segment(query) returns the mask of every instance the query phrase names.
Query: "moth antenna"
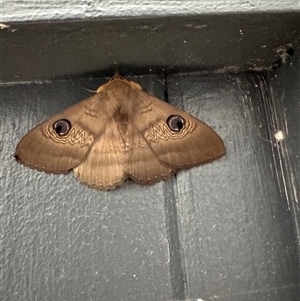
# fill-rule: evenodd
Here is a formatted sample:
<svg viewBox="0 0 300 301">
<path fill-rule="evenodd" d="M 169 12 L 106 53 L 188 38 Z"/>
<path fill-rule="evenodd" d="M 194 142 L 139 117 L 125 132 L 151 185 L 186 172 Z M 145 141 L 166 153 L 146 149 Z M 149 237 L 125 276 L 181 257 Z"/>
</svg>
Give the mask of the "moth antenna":
<svg viewBox="0 0 300 301">
<path fill-rule="evenodd" d="M 83 88 L 83 89 L 92 93 L 97 93 L 97 90 L 92 90 L 85 88 Z"/>
<path fill-rule="evenodd" d="M 165 81 L 158 79 L 158 83 L 159 81 L 164 87 L 166 85 Z"/>
<path fill-rule="evenodd" d="M 144 89 L 148 89 L 150 87 L 154 85 L 154 82 L 149 83 L 148 85 L 144 86 Z"/>
</svg>

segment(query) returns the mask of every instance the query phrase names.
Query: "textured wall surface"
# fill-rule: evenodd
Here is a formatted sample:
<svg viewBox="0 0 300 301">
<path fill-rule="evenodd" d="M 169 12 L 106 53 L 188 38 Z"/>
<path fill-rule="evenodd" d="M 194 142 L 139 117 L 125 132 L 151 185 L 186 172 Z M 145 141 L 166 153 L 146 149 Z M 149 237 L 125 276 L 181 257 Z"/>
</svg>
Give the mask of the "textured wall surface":
<svg viewBox="0 0 300 301">
<path fill-rule="evenodd" d="M 116 68 L 125 74 L 173 73 L 204 70 L 217 70 L 221 72 L 248 70 L 264 70 L 273 68 L 281 64 L 286 58 L 291 49 L 300 36 L 300 13 L 286 12 L 269 14 L 265 13 L 229 14 L 208 14 L 155 18 L 147 18 L 84 20 L 78 20 L 59 22 L 37 22 L 17 23 L 1 30 L 1 40 L 0 80 L 8 82 L 37 80 L 67 77 L 81 77 L 85 75 L 96 77 L 105 75 L 110 77 Z"/>
<path fill-rule="evenodd" d="M 281 193 L 285 195 L 289 206 L 292 212 L 299 213 L 295 218 L 296 230 L 300 242 L 300 212 L 299 210 L 300 196 L 300 137 L 299 133 L 300 125 L 300 50 L 297 46 L 295 59 L 288 61 L 286 68 L 282 68 L 271 74 L 270 87 L 270 101 L 266 103 L 268 110 L 268 130 L 275 143 L 278 144 L 273 155 L 274 160 L 276 164 L 278 182 Z M 281 132 L 283 140 L 281 142 Z"/>
<path fill-rule="evenodd" d="M 299 1 L 149 1 L 17 1 L 2 1 L 2 23 L 16 21 L 9 26 L 1 25 L 0 144 L 0 297 L 1 301 L 63 300 L 68 301 L 104 300 L 145 301 L 195 300 L 246 301 L 268 300 L 277 301 L 298 301 L 300 294 L 300 135 L 300 51 L 295 45 L 299 37 Z M 226 156 L 212 163 L 181 172 L 167 181 L 151 186 L 141 186 L 127 181 L 121 188 L 106 192 L 94 190 L 80 184 L 73 175 L 55 175 L 40 173 L 18 164 L 13 157 L 17 143 L 31 128 L 69 106 L 91 95 L 86 89 L 94 90 L 108 79 L 102 76 L 113 72 L 118 67 L 125 77 L 129 74 L 148 92 L 192 114 L 210 125 L 223 139 L 227 149 Z M 116 21 L 108 17 L 140 16 Z M 100 17 L 96 22 L 85 20 Z"/>
<path fill-rule="evenodd" d="M 78 18 L 79 19 L 111 17 L 146 16 L 162 16 L 179 15 L 224 13 L 231 12 L 246 12 L 279 11 L 300 10 L 299 1 L 295 0 L 274 1 L 266 1 L 254 0 L 250 1 L 240 0 L 231 0 L 233 1 L 220 0 L 200 1 L 196 0 L 192 1 L 168 1 L 152 0 L 148 1 L 124 0 L 114 1 L 92 0 L 83 0 L 79 1 L 65 0 L 38 1 L 34 0 L 2 0 L 2 7 L 1 22 L 24 21 L 47 20 L 61 20 Z"/>
<path fill-rule="evenodd" d="M 83 88 L 95 89 L 104 79 L 47 82 L 1 86 L 1 184 L 4 189 L 1 198 L 2 263 L 1 272 L 1 300 L 100 300 L 132 300 L 193 300 L 199 298 L 206 300 L 287 300 L 296 301 L 299 295 L 299 231 L 296 221 L 299 217 L 299 204 L 295 194 L 293 199 L 281 190 L 283 183 L 278 175 L 283 171 L 277 165 L 278 147 L 289 148 L 291 142 L 299 144 L 299 134 L 278 144 L 269 128 L 274 125 L 268 118 L 271 101 L 279 101 L 270 94 L 269 78 L 259 73 L 241 74 L 194 74 L 171 75 L 167 80 L 169 101 L 194 115 L 212 126 L 224 140 L 227 148 L 227 155 L 218 161 L 182 172 L 176 177 L 149 187 L 128 183 L 116 190 L 107 192 L 96 191 L 79 184 L 72 174 L 57 176 L 37 172 L 21 166 L 13 158 L 14 149 L 20 138 L 33 126 L 66 107 L 89 95 Z M 151 93 L 161 98 L 165 95 L 165 87 L 156 77 L 142 76 L 135 79 Z M 299 86 L 295 85 L 289 96 L 295 100 L 295 110 L 299 113 Z M 299 190 L 299 172 L 290 170 L 290 174 L 297 179 L 295 190 Z M 291 150 L 290 156 L 299 165 L 299 154 Z M 277 127 L 281 128 L 285 125 L 280 121 Z M 282 79 L 276 83 L 283 87 Z"/>
</svg>

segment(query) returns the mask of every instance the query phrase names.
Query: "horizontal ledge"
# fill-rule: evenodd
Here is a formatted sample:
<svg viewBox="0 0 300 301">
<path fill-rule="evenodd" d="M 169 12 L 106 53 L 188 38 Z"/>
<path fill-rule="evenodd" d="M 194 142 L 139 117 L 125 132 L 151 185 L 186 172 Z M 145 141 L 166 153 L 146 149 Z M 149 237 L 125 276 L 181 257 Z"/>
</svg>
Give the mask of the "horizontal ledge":
<svg viewBox="0 0 300 301">
<path fill-rule="evenodd" d="M 251 2 L 242 0 L 234 0 L 230 1 L 222 0 L 198 1 L 199 0 L 187 1 L 172 1 L 150 0 L 146 2 L 133 0 L 101 1 L 97 1 L 83 0 L 76 3 L 71 0 L 55 0 L 47 1 L 25 0 L 20 0 L 12 6 L 11 1 L 3 1 L 2 6 L 1 22 L 28 21 L 39 21 L 97 18 L 111 18 L 120 17 L 124 18 L 154 16 L 187 15 L 195 14 L 230 13 L 269 12 L 267 13 L 296 11 L 300 12 L 299 6 L 295 0 L 290 0 L 274 1 L 271 3 L 268 1 L 252 0 Z"/>
<path fill-rule="evenodd" d="M 221 72 L 243 70 L 264 70 L 276 67 L 287 61 L 293 53 L 293 47 L 300 36 L 300 14 L 296 12 L 280 13 L 217 14 L 158 17 L 152 18 L 104 19 L 40 22 L 24 22 L 11 23 L 1 29 L 1 47 L 2 59 L 0 63 L 2 82 L 28 81 L 87 74 L 105 70 L 110 70 L 106 74 L 111 74 L 116 69 L 125 74 L 130 70 L 134 72 L 174 72 L 200 70 L 220 70 Z"/>
</svg>

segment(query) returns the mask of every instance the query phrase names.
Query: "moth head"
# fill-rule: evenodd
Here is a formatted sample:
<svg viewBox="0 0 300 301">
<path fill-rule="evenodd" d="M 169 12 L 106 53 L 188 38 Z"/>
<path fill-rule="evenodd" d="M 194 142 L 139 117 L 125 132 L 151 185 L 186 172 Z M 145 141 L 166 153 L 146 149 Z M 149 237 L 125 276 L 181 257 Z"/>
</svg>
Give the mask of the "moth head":
<svg viewBox="0 0 300 301">
<path fill-rule="evenodd" d="M 137 83 L 133 81 L 129 81 L 127 80 L 116 71 L 115 75 L 108 81 L 110 82 L 116 80 L 120 80 L 130 84 L 131 88 L 135 89 L 142 90 L 142 87 Z"/>
<path fill-rule="evenodd" d="M 170 130 L 174 132 L 180 132 L 183 128 L 185 124 L 185 120 L 180 116 L 178 115 L 171 115 L 167 120 L 167 124 Z"/>
<path fill-rule="evenodd" d="M 122 84 L 125 84 L 125 86 L 127 85 L 132 89 L 142 90 L 142 87 L 137 83 L 133 81 L 128 81 L 117 72 L 116 73 L 112 78 L 111 76 L 110 81 L 109 79 L 108 83 L 101 85 L 96 91 L 96 93 L 99 93 L 103 91 L 109 87 L 111 88 L 113 86 L 122 87 Z"/>
<path fill-rule="evenodd" d="M 65 136 L 70 132 L 71 128 L 71 124 L 69 120 L 65 119 L 59 119 L 53 123 L 53 128 L 57 135 L 61 136 Z"/>
<path fill-rule="evenodd" d="M 126 80 L 125 78 L 118 74 L 120 73 L 116 72 L 114 76 L 111 78 L 109 82 L 113 81 L 114 80 L 120 80 L 130 84 L 131 88 L 139 90 L 142 90 L 142 88 L 137 82 L 131 81 Z"/>
<path fill-rule="evenodd" d="M 110 78 L 109 82 L 113 81 L 114 80 L 119 80 L 128 81 L 116 71 L 115 75 Z"/>
</svg>

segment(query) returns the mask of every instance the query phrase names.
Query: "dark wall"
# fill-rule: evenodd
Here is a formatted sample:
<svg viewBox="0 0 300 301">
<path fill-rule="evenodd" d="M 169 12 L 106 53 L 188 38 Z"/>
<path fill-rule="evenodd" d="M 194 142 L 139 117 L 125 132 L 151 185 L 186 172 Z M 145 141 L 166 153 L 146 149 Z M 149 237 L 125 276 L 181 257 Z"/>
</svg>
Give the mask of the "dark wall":
<svg viewBox="0 0 300 301">
<path fill-rule="evenodd" d="M 106 192 L 94 190 L 80 184 L 71 173 L 67 175 L 51 175 L 31 170 L 17 163 L 13 157 L 17 143 L 32 127 L 71 105 L 91 95 L 85 88 L 94 90 L 108 79 L 95 76 L 121 66 L 125 75 L 150 69 L 145 62 L 138 61 L 137 66 L 126 60 L 131 57 L 119 51 L 119 59 L 115 62 L 107 56 L 104 69 L 91 65 L 88 58 L 76 56 L 84 49 L 91 54 L 90 45 L 86 42 L 81 44 L 81 49 L 72 48 L 72 67 L 59 58 L 54 46 L 55 41 L 46 39 L 53 25 L 23 24 L 24 32 L 31 42 L 35 32 L 44 31 L 44 42 L 38 39 L 39 47 L 52 47 L 49 56 L 37 56 L 37 49 L 20 34 L 18 40 L 6 33 L 2 35 L 2 76 L 0 110 L 1 164 L 0 176 L 1 190 L 1 300 L 169 300 L 298 300 L 300 294 L 299 231 L 299 170 L 300 65 L 299 48 L 293 46 L 299 29 L 293 21 L 286 35 L 278 28 L 272 33 L 268 30 L 262 39 L 271 41 L 257 57 L 256 62 L 262 70 L 248 70 L 247 49 L 253 49 L 252 59 L 259 44 L 250 43 L 261 38 L 254 35 L 256 23 L 250 23 L 253 30 L 241 48 L 235 42 L 235 52 L 219 51 L 230 48 L 227 34 L 222 41 L 220 20 L 224 20 L 222 15 L 214 33 L 209 31 L 214 44 L 213 48 L 205 48 L 205 39 L 196 47 L 184 52 L 183 60 L 179 62 L 177 72 L 184 68 L 184 60 L 188 57 L 186 72 L 196 62 L 191 72 L 173 73 L 168 60 L 168 53 L 161 47 L 166 59 L 156 63 L 158 75 L 136 75 L 129 78 L 138 81 L 146 91 L 177 106 L 209 124 L 223 138 L 228 155 L 212 163 L 181 172 L 166 182 L 161 182 L 153 186 L 141 186 L 128 181 L 119 189 Z M 227 72 L 229 64 L 222 64 L 231 57 L 233 69 L 244 72 Z M 170 26 L 170 30 L 179 31 L 178 35 L 191 37 L 189 29 L 185 32 Z M 76 68 L 83 76 L 70 77 Z M 283 140 L 279 141 L 274 135 L 283 132 Z M 214 53 L 216 65 L 207 59 Z M 40 64 L 49 58 L 48 69 Z M 168 67 L 168 75 L 162 75 L 164 66 Z M 266 22 L 278 18 L 268 16 Z M 34 66 L 29 72 L 26 68 L 30 64 Z M 146 51 L 145 60 L 151 62 Z M 79 26 L 73 23 L 66 28 Z M 63 46 L 63 38 L 57 43 Z M 18 78 L 29 82 L 18 82 Z M 65 48 L 70 45 L 66 39 Z"/>
<path fill-rule="evenodd" d="M 102 76 L 111 76 L 117 67 L 121 73 L 135 75 L 139 74 L 168 73 L 214 70 L 221 72 L 252 70 L 260 71 L 273 68 L 280 65 L 300 36 L 300 13 L 282 11 L 275 13 L 247 13 L 207 14 L 180 16 L 149 17 L 126 19 L 110 19 L 42 22 L 24 23 L 11 23 L 9 28 L 1 29 L 1 50 L 2 60 L 0 60 L 1 80 L 7 82 L 40 80 L 45 79 L 89 76 L 97 77 Z"/>
</svg>

